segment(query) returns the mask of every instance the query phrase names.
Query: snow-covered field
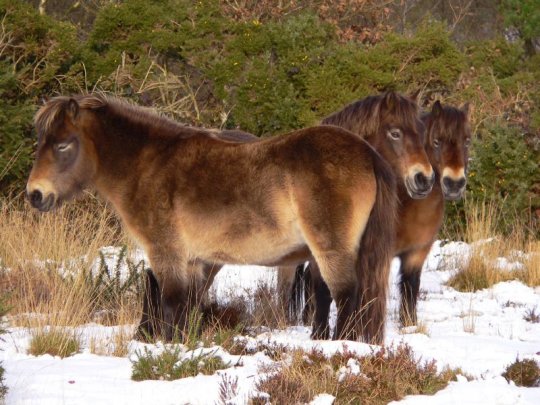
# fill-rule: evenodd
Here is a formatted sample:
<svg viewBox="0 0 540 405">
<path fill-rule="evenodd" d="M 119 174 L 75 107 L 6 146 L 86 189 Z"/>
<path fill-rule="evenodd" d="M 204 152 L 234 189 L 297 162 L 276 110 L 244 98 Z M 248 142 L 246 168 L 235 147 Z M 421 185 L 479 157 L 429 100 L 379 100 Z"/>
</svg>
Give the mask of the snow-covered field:
<svg viewBox="0 0 540 405">
<path fill-rule="evenodd" d="M 456 260 L 467 255 L 469 246 L 452 242 L 441 247 L 438 242 L 433 248 L 423 273 L 419 306 L 419 320 L 427 328 L 427 335 L 399 329 L 396 321 L 397 295 L 396 285 L 398 261 L 393 264 L 390 314 L 387 324 L 386 345 L 398 345 L 401 341 L 409 344 L 417 355 L 425 359 L 435 359 L 440 370 L 445 366 L 458 367 L 476 380 L 468 382 L 464 376 L 433 396 L 410 396 L 399 402 L 410 404 L 540 404 L 540 388 L 522 388 L 506 381 L 501 375 L 507 365 L 518 357 L 540 360 L 540 324 L 524 321 L 524 315 L 530 309 L 540 310 L 540 288 L 533 289 L 515 281 L 500 283 L 489 289 L 473 293 L 461 293 L 445 286 Z M 145 347 L 157 352 L 163 348 L 159 345 L 147 345 L 132 341 L 129 348 L 130 356 L 122 358 L 91 354 L 89 348 L 92 339 L 110 336 L 122 327 L 108 327 L 92 324 L 77 329 L 84 343 L 82 352 L 66 359 L 55 358 L 48 355 L 36 357 L 26 354 L 30 336 L 28 330 L 10 327 L 0 343 L 0 360 L 6 370 L 5 377 L 9 391 L 6 399 L 9 404 L 219 404 L 219 389 L 221 381 L 238 378 L 238 388 L 228 403 L 245 404 L 254 392 L 260 366 L 272 363 L 271 359 L 262 353 L 242 357 L 230 355 L 219 348 L 196 349 L 215 353 L 234 366 L 210 376 L 199 376 L 173 381 L 151 381 L 135 382 L 130 379 L 135 352 Z M 228 266 L 217 276 L 212 292 L 219 301 L 240 294 L 249 295 L 249 291 L 259 283 L 275 283 L 274 270 Z M 309 339 L 310 328 L 298 326 L 282 330 L 266 332 L 248 340 L 251 345 L 260 342 L 282 344 L 297 347 L 310 348 L 316 346 L 328 354 L 342 349 L 344 341 L 313 341 Z M 372 351 L 369 345 L 355 342 L 346 342 L 348 349 L 364 353 Z M 330 396 L 319 396 L 316 403 L 329 404 L 333 400 Z M 134 329 L 132 325 L 124 326 L 129 334 Z"/>
</svg>

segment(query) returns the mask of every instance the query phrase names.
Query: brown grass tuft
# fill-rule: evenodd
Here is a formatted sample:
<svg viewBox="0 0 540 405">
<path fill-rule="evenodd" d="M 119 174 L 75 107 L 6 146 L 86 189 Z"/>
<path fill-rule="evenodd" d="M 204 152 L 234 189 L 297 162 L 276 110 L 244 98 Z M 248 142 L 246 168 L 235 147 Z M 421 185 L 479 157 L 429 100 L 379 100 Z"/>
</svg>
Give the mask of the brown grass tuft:
<svg viewBox="0 0 540 405">
<path fill-rule="evenodd" d="M 362 356 L 346 350 L 327 359 L 318 351 L 305 352 L 297 349 L 290 354 L 290 360 L 278 369 L 270 372 L 268 378 L 258 384 L 257 391 L 269 394 L 271 403 L 307 403 L 319 394 L 327 393 L 336 397 L 335 404 L 361 403 L 366 404 L 385 404 L 393 400 L 398 400 L 407 395 L 424 394 L 433 394 L 444 387 L 459 374 L 459 370 L 454 371 L 447 369 L 438 374 L 435 361 L 423 362 L 415 357 L 410 347 L 405 345 L 401 345 L 396 348 L 384 348 L 371 354 Z M 260 398 L 253 403 L 262 403 Z"/>
<path fill-rule="evenodd" d="M 37 356 L 47 354 L 64 358 L 72 355 L 76 353 L 80 350 L 80 340 L 74 332 L 66 329 L 53 329 L 45 330 L 41 329 L 32 333 L 28 353 Z"/>
<path fill-rule="evenodd" d="M 508 236 L 499 235 L 496 231 L 496 224 L 500 217 L 501 212 L 494 203 L 476 204 L 468 202 L 466 206 L 467 216 L 467 225 L 465 231 L 465 240 L 471 244 L 471 253 L 469 259 L 460 264 L 460 269 L 451 277 L 447 284 L 460 291 L 471 292 L 490 287 L 497 283 L 512 280 L 519 280 L 530 286 L 540 286 L 540 243 L 527 236 L 525 230 L 526 228 L 521 220 L 517 219 L 514 231 Z M 503 257 L 511 261 L 517 261 L 523 265 L 520 269 L 500 269 L 496 262 Z"/>
<path fill-rule="evenodd" d="M 516 359 L 516 361 L 508 366 L 502 376 L 508 380 L 506 381 L 514 381 L 515 384 L 519 386 L 530 387 L 536 387 L 540 386 L 540 368 L 537 362 L 532 359 L 526 359 L 522 360 Z"/>
<path fill-rule="evenodd" d="M 135 323 L 140 313 L 140 300 L 133 295 L 118 296 L 117 300 L 110 300 L 110 288 L 96 289 L 96 285 L 90 276 L 90 265 L 99 257 L 99 247 L 125 243 L 116 219 L 108 207 L 91 196 L 75 204 L 69 204 L 48 214 L 37 213 L 19 200 L 0 199 L 0 288 L 7 292 L 11 324 L 31 328 L 40 337 L 45 336 L 50 327 L 55 331 L 57 327 L 82 325 L 91 322 Z M 103 304 L 106 295 L 111 308 L 104 308 Z M 113 312 L 114 320 L 109 319 Z"/>
</svg>

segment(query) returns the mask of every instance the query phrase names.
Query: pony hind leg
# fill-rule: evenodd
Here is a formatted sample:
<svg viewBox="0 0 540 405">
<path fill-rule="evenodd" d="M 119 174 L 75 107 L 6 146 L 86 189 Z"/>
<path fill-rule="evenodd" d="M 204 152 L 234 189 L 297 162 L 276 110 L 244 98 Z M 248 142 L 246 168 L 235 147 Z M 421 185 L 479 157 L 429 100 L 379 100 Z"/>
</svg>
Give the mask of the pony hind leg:
<svg viewBox="0 0 540 405">
<path fill-rule="evenodd" d="M 329 339 L 330 335 L 329 318 L 330 307 L 332 300 L 332 296 L 328 287 L 322 278 L 320 271 L 316 263 L 312 262 L 311 261 L 305 271 L 310 278 L 311 290 L 310 306 L 314 306 L 313 311 L 312 332 L 311 339 Z M 306 309 L 309 310 L 308 305 L 306 305 Z"/>
<path fill-rule="evenodd" d="M 336 304 L 337 310 L 337 320 L 333 338 L 338 339 L 357 340 L 357 331 L 356 324 L 358 315 L 357 312 L 357 304 L 358 280 L 355 271 L 355 255 L 350 253 L 329 252 L 322 254 L 315 254 L 315 259 L 319 267 L 322 278 Z M 321 310 L 324 310 L 330 306 L 325 303 Z M 324 318 L 324 312 L 320 313 Z"/>
<path fill-rule="evenodd" d="M 411 326 L 417 324 L 417 303 L 418 299 L 422 268 L 425 260 L 431 248 L 431 244 L 420 249 L 407 252 L 400 255 L 399 257 L 401 261 L 400 268 L 400 279 L 399 284 L 401 296 L 399 314 L 400 322 L 402 326 Z"/>
</svg>

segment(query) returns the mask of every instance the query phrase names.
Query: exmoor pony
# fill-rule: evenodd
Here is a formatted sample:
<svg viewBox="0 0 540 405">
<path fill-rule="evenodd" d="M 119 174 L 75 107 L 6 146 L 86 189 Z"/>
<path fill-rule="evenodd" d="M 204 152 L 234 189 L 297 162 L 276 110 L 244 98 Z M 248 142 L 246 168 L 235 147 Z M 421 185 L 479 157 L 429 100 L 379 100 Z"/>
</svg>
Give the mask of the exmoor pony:
<svg viewBox="0 0 540 405">
<path fill-rule="evenodd" d="M 377 96 L 373 96 L 352 104 L 339 113 L 333 115 L 339 123 L 347 122 L 351 124 L 350 128 L 368 139 L 382 156 L 392 163 L 391 167 L 401 186 L 409 195 L 419 198 L 425 197 L 432 187 L 433 172 L 424 150 L 423 128 L 418 116 L 418 111 L 415 100 L 392 92 Z M 378 342 L 382 341 L 382 327 L 384 321 L 386 289 L 381 293 L 380 286 L 384 284 L 382 280 L 388 277 L 387 270 L 373 273 L 370 269 L 370 289 L 363 289 L 362 296 L 369 306 L 362 311 L 366 319 L 365 326 L 360 325 L 361 335 L 365 340 Z M 328 293 L 320 296 L 323 301 L 318 305 L 320 321 L 314 323 L 313 338 L 328 338 L 327 319 L 328 314 L 324 310 L 328 308 L 333 297 Z M 280 292 L 288 301 L 297 263 L 287 266 L 280 266 L 278 274 Z M 221 138 L 237 142 L 253 142 L 257 137 L 241 131 L 225 131 L 217 135 Z M 210 284 L 220 267 L 206 267 L 209 273 L 208 284 Z M 160 308 L 155 294 L 151 297 L 147 297 L 147 301 L 154 302 L 153 308 Z M 149 286 L 157 284 L 150 272 L 147 281 Z M 300 294 L 298 292 L 289 302 L 293 306 Z M 385 222 L 392 220 L 390 215 L 376 220 Z M 364 242 L 369 246 L 377 246 L 377 240 Z M 374 251 L 374 254 L 387 254 L 384 252 Z M 144 317 L 142 323 L 148 323 L 148 318 Z M 148 291 L 156 291 L 149 287 Z M 295 312 L 295 308 L 291 308 L 291 312 Z M 372 220 L 377 219 L 373 215 Z"/>
<path fill-rule="evenodd" d="M 395 178 L 388 164 L 367 143 L 348 131 L 332 126 L 318 126 L 254 142 L 240 143 L 222 140 L 212 131 L 188 127 L 113 98 L 91 95 L 53 98 L 41 107 L 35 117 L 38 142 L 36 158 L 27 183 L 27 195 L 33 207 L 47 212 L 87 188 L 92 188 L 111 203 L 129 232 L 144 248 L 156 277 L 163 319 L 163 336 L 169 340 L 186 328 L 191 311 L 198 305 L 206 283 L 204 267 L 227 263 L 272 265 L 295 264 L 307 259 L 316 263 L 338 309 L 335 338 L 356 338 L 355 320 L 358 313 L 358 286 L 361 270 L 383 275 L 389 267 L 395 231 L 396 193 Z M 386 301 L 387 279 L 386 274 L 374 288 L 381 301 Z M 413 192 L 425 192 L 416 184 L 415 172 L 410 172 L 408 182 Z M 384 322 L 385 313 L 377 314 L 377 322 Z M 418 128 L 398 128 L 403 134 Z M 398 131 L 392 127 L 387 131 L 391 134 Z M 393 104 L 393 97 L 385 101 Z"/>
<path fill-rule="evenodd" d="M 399 284 L 401 296 L 400 309 L 400 320 L 403 326 L 417 324 L 416 308 L 418 297 L 422 267 L 441 226 L 444 215 L 444 200 L 455 200 L 461 198 L 465 190 L 469 148 L 471 137 L 471 132 L 468 121 L 468 103 L 460 108 L 442 105 L 438 100 L 433 105 L 431 111 L 420 116 L 426 128 L 426 138 L 425 149 L 435 173 L 435 182 L 432 192 L 424 199 L 413 199 L 399 183 L 398 194 L 399 198 L 395 245 L 393 254 L 401 259 Z M 328 328 L 328 306 L 331 300 L 328 290 L 314 267 L 310 265 L 304 270 L 303 265 L 297 269 L 295 282 L 291 282 L 289 303 L 292 312 L 298 310 L 294 304 L 299 302 L 302 294 L 306 295 L 303 300 L 307 303 L 302 316 L 307 320 L 312 309 L 311 299 L 315 298 L 315 312 L 314 319 L 315 327 L 324 330 Z M 303 280 L 307 280 L 304 286 L 299 285 Z M 385 153 L 375 147 L 384 157 Z"/>
</svg>

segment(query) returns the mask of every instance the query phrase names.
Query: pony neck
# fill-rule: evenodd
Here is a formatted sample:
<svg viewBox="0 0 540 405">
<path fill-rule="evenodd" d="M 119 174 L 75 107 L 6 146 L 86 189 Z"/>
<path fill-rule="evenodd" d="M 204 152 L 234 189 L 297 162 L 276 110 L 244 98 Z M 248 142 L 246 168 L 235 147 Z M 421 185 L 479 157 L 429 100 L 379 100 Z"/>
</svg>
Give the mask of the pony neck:
<svg viewBox="0 0 540 405">
<path fill-rule="evenodd" d="M 95 180 L 95 184 L 97 191 L 114 204 L 117 196 L 135 187 L 140 178 L 137 174 L 138 168 L 141 164 L 150 164 L 160 151 L 173 150 L 174 145 L 180 138 L 172 136 L 171 131 L 164 131 L 163 136 L 153 136 L 156 125 L 149 122 L 131 120 L 123 116 L 106 113 L 94 113 L 94 120 L 90 131 L 94 146 L 97 163 L 97 172 Z"/>
</svg>

